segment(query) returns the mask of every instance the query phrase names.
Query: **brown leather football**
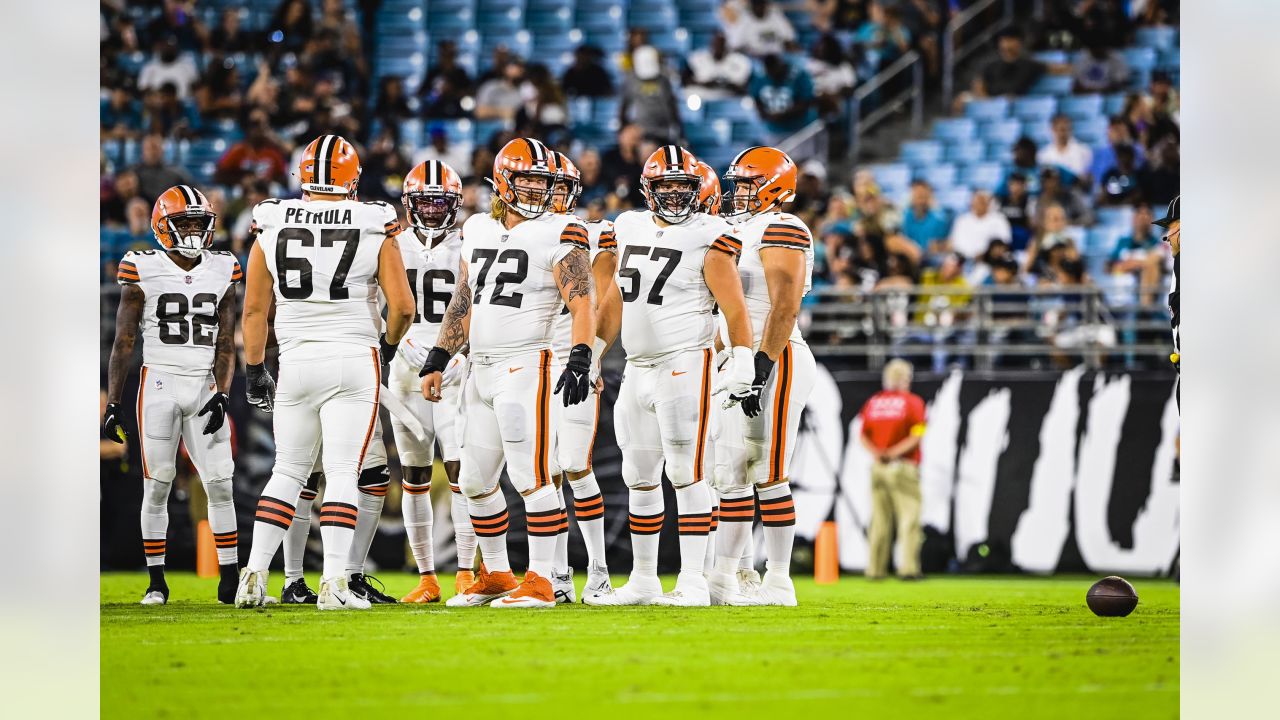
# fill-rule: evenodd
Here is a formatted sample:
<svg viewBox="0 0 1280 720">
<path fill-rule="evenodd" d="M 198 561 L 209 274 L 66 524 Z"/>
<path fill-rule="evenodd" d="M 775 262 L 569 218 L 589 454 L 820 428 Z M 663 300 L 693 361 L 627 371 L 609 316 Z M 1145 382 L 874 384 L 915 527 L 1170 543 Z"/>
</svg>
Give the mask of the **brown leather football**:
<svg viewBox="0 0 1280 720">
<path fill-rule="evenodd" d="M 1135 608 L 1138 603 L 1138 596 L 1133 586 L 1123 578 L 1116 576 L 1108 576 L 1093 584 L 1088 591 L 1086 598 L 1087 605 L 1096 615 L 1104 617 L 1123 617 L 1129 615 Z"/>
</svg>

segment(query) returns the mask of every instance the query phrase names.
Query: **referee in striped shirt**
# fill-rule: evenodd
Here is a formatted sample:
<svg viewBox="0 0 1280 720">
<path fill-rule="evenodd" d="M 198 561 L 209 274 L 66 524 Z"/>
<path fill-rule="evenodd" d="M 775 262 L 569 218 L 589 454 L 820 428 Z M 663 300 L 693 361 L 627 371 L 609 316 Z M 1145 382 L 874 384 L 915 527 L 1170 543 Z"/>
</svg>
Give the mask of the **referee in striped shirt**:
<svg viewBox="0 0 1280 720">
<path fill-rule="evenodd" d="M 1179 274 L 1180 266 L 1179 261 L 1180 239 L 1180 195 L 1169 203 L 1165 216 L 1153 223 L 1165 229 L 1163 240 L 1170 244 L 1174 258 L 1173 276 L 1168 297 L 1168 303 L 1171 313 L 1171 322 L 1174 351 L 1169 357 L 1180 375 L 1180 350 L 1179 327 L 1180 320 L 1179 307 Z M 1178 393 L 1180 407 L 1180 382 Z"/>
</svg>

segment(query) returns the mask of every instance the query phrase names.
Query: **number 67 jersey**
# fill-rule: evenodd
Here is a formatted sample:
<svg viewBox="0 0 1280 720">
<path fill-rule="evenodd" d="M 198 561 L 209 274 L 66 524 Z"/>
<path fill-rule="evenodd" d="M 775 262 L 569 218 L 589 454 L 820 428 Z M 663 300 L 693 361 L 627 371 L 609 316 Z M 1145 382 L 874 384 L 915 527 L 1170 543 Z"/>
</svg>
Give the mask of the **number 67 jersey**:
<svg viewBox="0 0 1280 720">
<path fill-rule="evenodd" d="M 213 367 L 218 329 L 218 307 L 229 288 L 242 281 L 242 270 L 234 256 L 224 251 L 204 251 L 200 263 L 189 271 L 183 270 L 161 250 L 128 251 L 119 264 L 117 280 L 122 285 L 135 285 L 144 292 L 145 302 L 141 325 L 144 365 L 170 374 L 188 376 L 206 376 Z"/>
<path fill-rule="evenodd" d="M 379 255 L 384 240 L 401 232 L 395 210 L 387 203 L 350 200 L 320 201 L 268 199 L 253 208 L 253 226 L 274 284 L 276 310 L 274 325 L 283 358 L 316 343 L 337 343 L 376 348 L 382 327 L 377 282 Z"/>
</svg>

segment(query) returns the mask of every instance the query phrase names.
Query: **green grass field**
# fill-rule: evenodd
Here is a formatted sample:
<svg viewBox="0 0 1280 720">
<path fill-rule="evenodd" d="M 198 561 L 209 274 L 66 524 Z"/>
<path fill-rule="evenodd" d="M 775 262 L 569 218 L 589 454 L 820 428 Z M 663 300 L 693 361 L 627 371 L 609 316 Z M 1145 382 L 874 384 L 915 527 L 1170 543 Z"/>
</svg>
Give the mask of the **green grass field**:
<svg viewBox="0 0 1280 720">
<path fill-rule="evenodd" d="M 847 577 L 830 587 L 797 581 L 800 607 L 691 609 L 566 607 L 541 612 L 413 606 L 379 606 L 362 613 L 321 613 L 309 606 L 240 611 L 213 602 L 215 581 L 171 574 L 172 604 L 156 608 L 138 606 L 145 574 L 104 574 L 101 581 L 101 708 L 103 717 L 220 718 L 312 715 L 390 718 L 416 711 L 458 713 L 474 708 L 487 716 L 531 713 L 553 717 L 753 717 L 832 709 L 850 718 L 1122 718 L 1126 719 L 1179 717 L 1179 588 L 1168 581 L 1139 580 L 1140 607 L 1128 618 L 1096 618 L 1083 603 L 1091 578 L 937 578 L 918 583 L 873 582 Z M 398 597 L 417 580 L 402 573 L 382 577 Z M 269 591 L 277 595 L 282 575 L 274 573 Z"/>
</svg>

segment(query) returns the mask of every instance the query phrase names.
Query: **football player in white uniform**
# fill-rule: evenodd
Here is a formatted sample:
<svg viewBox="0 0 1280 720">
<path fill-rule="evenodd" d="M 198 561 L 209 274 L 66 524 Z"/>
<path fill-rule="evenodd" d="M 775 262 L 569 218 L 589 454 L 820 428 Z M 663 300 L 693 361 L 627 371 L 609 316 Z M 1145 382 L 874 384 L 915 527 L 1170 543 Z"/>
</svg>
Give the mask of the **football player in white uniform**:
<svg viewBox="0 0 1280 720">
<path fill-rule="evenodd" d="M 456 288 L 438 338 L 422 370 L 424 398 L 441 402 L 442 373 L 453 356 L 469 341 L 470 370 L 462 393 L 460 487 L 466 496 L 484 562 L 473 585 L 447 602 L 453 607 L 491 603 L 493 607 L 555 607 L 551 576 L 556 536 L 568 523 L 553 481 L 551 455 L 554 450 L 551 405 L 557 392 L 566 406 L 588 401 L 595 326 L 587 229 L 573 217 L 548 212 L 559 170 L 552 152 L 537 140 L 518 138 L 506 144 L 495 158 L 492 179 L 495 195 L 491 214 L 470 216 L 462 228 L 462 261 Z M 512 485 L 524 498 L 528 529 L 529 567 L 518 588 L 507 556 L 506 533 L 509 522 L 505 499 L 498 484 L 504 461 Z M 572 351 L 553 389 L 551 343 L 554 318 L 566 304 L 572 317 Z"/>
<path fill-rule="evenodd" d="M 151 579 L 141 602 L 145 605 L 165 604 L 170 594 L 164 575 L 169 498 L 179 441 L 183 441 L 208 496 L 208 519 L 214 536 L 221 576 L 217 595 L 219 602 L 233 602 L 238 564 L 238 538 L 232 486 L 234 464 L 226 416 L 234 365 L 235 289 L 243 277 L 239 263 L 230 253 L 210 250 L 216 218 L 202 192 L 181 184 L 162 192 L 152 210 L 152 231 L 163 250 L 129 251 L 119 263 L 118 282 L 123 286 L 116 322 L 116 334 L 108 366 L 108 403 L 103 420 L 104 436 L 118 443 L 125 442 L 120 398 L 139 330 L 143 338 L 143 365 L 140 372 L 136 412 L 144 485 L 141 521 L 144 555 Z"/>
<path fill-rule="evenodd" d="M 593 446 L 596 435 L 602 389 L 599 366 L 605 352 L 618 335 L 621 321 L 621 302 L 614 277 L 616 266 L 615 241 L 613 223 L 606 219 L 596 222 L 579 221 L 587 228 L 596 315 L 596 328 L 592 360 L 593 400 L 558 409 L 555 422 L 556 450 L 553 460 L 560 501 L 564 506 L 564 482 L 568 483 L 574 494 L 574 517 L 583 536 L 588 556 L 588 578 L 583 590 L 584 597 L 611 590 L 605 554 L 603 497 L 591 466 Z M 563 175 L 554 189 L 552 212 L 573 216 L 581 190 L 581 175 L 571 160 L 561 152 L 555 154 Z M 558 602 L 574 602 L 576 596 L 572 569 L 568 564 L 568 527 L 557 536 L 556 554 L 551 581 Z M 566 307 L 556 318 L 553 334 L 553 376 L 562 371 L 572 349 L 572 319 Z"/>
<path fill-rule="evenodd" d="M 740 402 L 743 413 L 725 412 L 717 449 L 716 481 L 721 501 L 715 566 L 708 575 L 712 594 L 730 604 L 796 605 L 796 596 L 788 573 L 794 535 L 795 514 L 788 474 L 802 412 L 816 379 L 816 363 L 796 324 L 800 306 L 811 285 L 813 258 L 811 233 L 802 221 L 780 209 L 795 196 L 797 169 L 784 152 L 771 147 L 752 147 L 737 155 L 723 179 L 725 184 L 724 213 L 735 223 L 732 234 L 742 242 L 742 255 L 738 266 L 754 332 L 754 376 L 750 393 L 731 397 Z M 767 559 L 765 576 L 755 594 L 742 593 L 736 573 L 750 537 L 757 501 L 763 528 Z"/>
<path fill-rule="evenodd" d="M 712 398 L 713 346 L 716 324 L 713 307 L 718 305 L 728 325 L 733 358 L 721 381 L 732 395 L 749 394 L 753 372 L 750 347 L 751 327 L 735 262 L 741 247 L 723 220 L 698 211 L 701 182 L 695 157 L 678 146 L 669 145 L 656 150 L 645 163 L 641 183 L 649 210 L 623 213 L 614 223 L 620 257 L 617 275 L 623 306 L 622 341 L 627 353 L 627 365 L 615 409 L 615 429 L 623 457 L 623 478 L 629 489 L 629 507 L 634 565 L 628 582 L 614 592 L 586 598 L 587 604 L 701 606 L 711 604 L 703 573 L 707 540 L 711 525 L 712 494 L 708 487 L 712 466 L 708 453 Z M 664 471 L 676 493 L 681 568 L 674 590 L 664 594 L 657 573 L 658 541 L 665 517 L 661 478 Z"/>
<path fill-rule="evenodd" d="M 263 603 L 269 563 L 283 539 L 323 441 L 322 462 L 327 483 L 320 518 L 324 563 L 317 607 L 321 609 L 367 609 L 371 603 L 350 591 L 346 574 L 357 518 L 358 477 L 378 419 L 381 365 L 391 359 L 413 319 L 414 303 L 396 238 L 401 229 L 394 209 L 384 202 L 362 203 L 354 198 L 361 168 L 354 148 L 340 136 L 323 135 L 304 149 L 298 172 L 304 194 L 301 200 L 267 200 L 254 207 L 253 216 L 257 239 L 250 253 L 243 323 L 249 403 L 274 413 L 276 462 L 258 505 L 251 554 L 236 592 L 237 607 L 252 607 Z M 280 391 L 263 364 L 273 295 L 276 308 L 273 325 L 280 344 Z M 380 338 L 379 289 L 386 300 L 386 330 Z"/>
</svg>

